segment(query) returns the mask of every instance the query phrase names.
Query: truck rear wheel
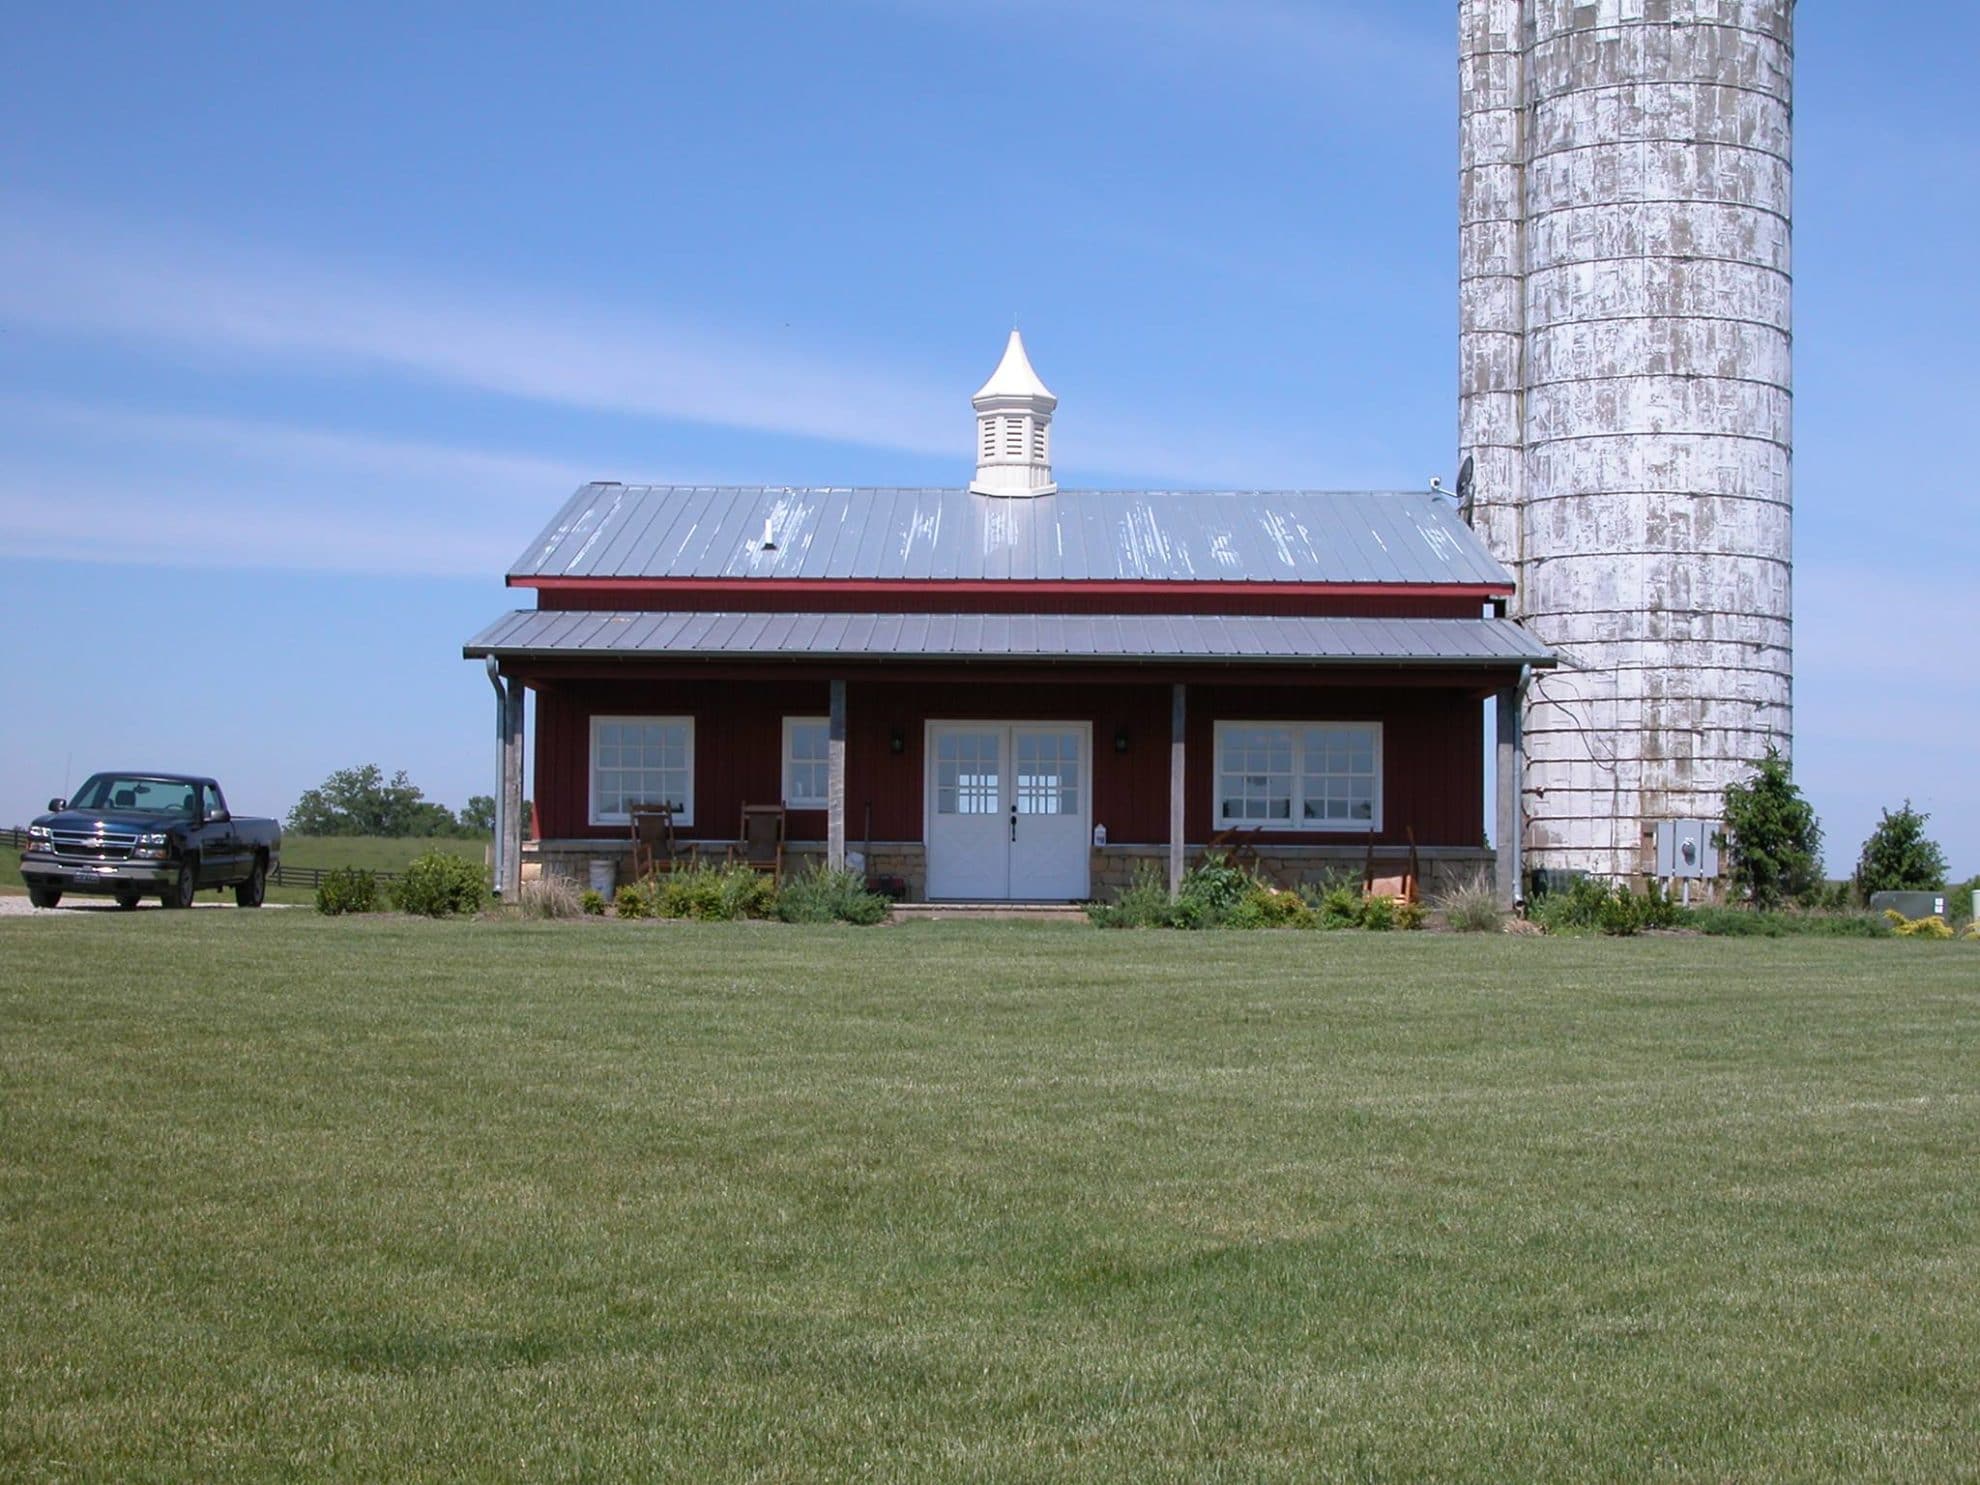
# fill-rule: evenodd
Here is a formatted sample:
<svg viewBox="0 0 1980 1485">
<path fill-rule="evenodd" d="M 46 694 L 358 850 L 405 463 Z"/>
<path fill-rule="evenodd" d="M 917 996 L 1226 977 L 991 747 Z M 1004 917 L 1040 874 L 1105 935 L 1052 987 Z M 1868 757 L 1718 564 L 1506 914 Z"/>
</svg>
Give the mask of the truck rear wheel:
<svg viewBox="0 0 1980 1485">
<path fill-rule="evenodd" d="M 239 908 L 258 908 L 263 904 L 265 897 L 267 866 L 264 858 L 257 856 L 247 880 L 235 886 L 235 901 Z"/>
<path fill-rule="evenodd" d="M 169 909 L 183 909 L 192 907 L 196 898 L 197 882 L 196 863 L 188 859 L 181 862 L 174 882 L 161 897 L 162 906 Z"/>
<path fill-rule="evenodd" d="M 29 896 L 31 905 L 36 908 L 46 909 L 56 907 L 62 898 L 61 889 L 36 886 L 29 886 Z"/>
</svg>

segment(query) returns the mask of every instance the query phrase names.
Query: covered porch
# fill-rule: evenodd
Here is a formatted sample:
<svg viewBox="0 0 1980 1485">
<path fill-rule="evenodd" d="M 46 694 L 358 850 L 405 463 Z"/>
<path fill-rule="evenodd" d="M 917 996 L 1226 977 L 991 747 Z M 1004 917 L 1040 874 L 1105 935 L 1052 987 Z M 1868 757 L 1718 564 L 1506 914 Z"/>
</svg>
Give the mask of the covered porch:
<svg viewBox="0 0 1980 1485">
<path fill-rule="evenodd" d="M 1414 841 L 1431 887 L 1487 868 L 1483 701 L 1498 695 L 1503 715 L 1526 667 L 1552 659 L 1504 620 L 1026 615 L 559 613 L 511 614 L 467 646 L 495 665 L 506 821 L 520 823 L 522 698 L 534 690 L 538 708 L 533 786 L 540 837 L 534 857 L 582 879 L 590 862 L 627 853 L 630 803 L 667 800 L 685 838 L 715 844 L 735 838 L 742 805 L 784 803 L 790 863 L 862 861 L 868 874 L 899 877 L 912 900 L 1062 901 L 1109 895 L 1151 866 L 1173 884 L 1208 841 L 1241 837 L 1286 885 L 1359 870 L 1371 851 L 1391 861 Z M 1496 838 L 1515 839 L 1517 737 L 1501 735 Z M 512 891 L 524 857 L 517 831 L 506 830 L 503 881 Z M 1504 851 L 1496 859 L 1506 895 L 1517 878 Z"/>
</svg>

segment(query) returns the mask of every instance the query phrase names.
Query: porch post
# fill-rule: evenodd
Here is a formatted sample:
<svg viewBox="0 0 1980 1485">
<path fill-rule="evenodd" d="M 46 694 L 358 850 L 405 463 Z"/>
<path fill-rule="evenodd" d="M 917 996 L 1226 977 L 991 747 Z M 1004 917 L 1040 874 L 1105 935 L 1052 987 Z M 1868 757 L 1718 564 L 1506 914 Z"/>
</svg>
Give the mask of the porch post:
<svg viewBox="0 0 1980 1485">
<path fill-rule="evenodd" d="M 1523 896 L 1521 850 L 1523 827 L 1521 804 L 1523 753 L 1519 686 L 1514 685 L 1497 692 L 1496 795 L 1495 843 L 1497 896 L 1504 905 L 1516 906 Z"/>
<path fill-rule="evenodd" d="M 505 900 L 513 901 L 520 890 L 524 824 L 523 793 L 523 766 L 526 687 L 519 677 L 508 679 L 506 705 L 500 708 L 503 724 L 501 793 L 498 808 L 498 818 L 501 840 L 497 850 L 498 888 Z"/>
<path fill-rule="evenodd" d="M 1186 686 L 1178 681 L 1172 686 L 1170 807 L 1169 814 L 1169 889 L 1172 896 L 1179 891 L 1184 871 L 1185 726 L 1186 714 Z"/>
<path fill-rule="evenodd" d="M 828 740 L 827 823 L 828 867 L 834 871 L 844 870 L 846 865 L 845 778 L 845 754 L 847 718 L 846 683 L 842 678 L 830 681 L 830 704 Z"/>
</svg>

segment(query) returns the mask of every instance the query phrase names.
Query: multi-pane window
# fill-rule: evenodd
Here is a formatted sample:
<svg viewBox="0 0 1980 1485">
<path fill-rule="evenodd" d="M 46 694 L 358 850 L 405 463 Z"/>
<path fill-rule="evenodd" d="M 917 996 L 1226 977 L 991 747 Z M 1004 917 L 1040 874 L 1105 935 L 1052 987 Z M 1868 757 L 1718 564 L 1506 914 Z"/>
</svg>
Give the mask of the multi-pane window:
<svg viewBox="0 0 1980 1485">
<path fill-rule="evenodd" d="M 1330 831 L 1373 831 L 1381 824 L 1381 727 L 1374 723 L 1227 722 L 1216 725 L 1217 825 L 1267 829 Z"/>
<path fill-rule="evenodd" d="M 1000 734 L 992 732 L 957 732 L 938 734 L 936 766 L 936 807 L 939 814 L 952 815 L 994 814 L 1000 811 Z"/>
<path fill-rule="evenodd" d="M 1077 815 L 1080 810 L 1078 792 L 1080 770 L 1078 733 L 1018 732 L 1015 741 L 1015 805 L 1020 815 Z"/>
<path fill-rule="evenodd" d="M 784 722 L 783 765 L 783 797 L 787 806 L 802 808 L 824 808 L 827 804 L 829 769 L 828 747 L 829 727 L 827 720 L 820 718 L 786 718 Z"/>
<path fill-rule="evenodd" d="M 593 717 L 591 725 L 590 821 L 594 824 L 627 823 L 633 807 L 664 804 L 672 806 L 677 824 L 692 824 L 693 798 L 693 720 L 681 717 Z"/>
</svg>

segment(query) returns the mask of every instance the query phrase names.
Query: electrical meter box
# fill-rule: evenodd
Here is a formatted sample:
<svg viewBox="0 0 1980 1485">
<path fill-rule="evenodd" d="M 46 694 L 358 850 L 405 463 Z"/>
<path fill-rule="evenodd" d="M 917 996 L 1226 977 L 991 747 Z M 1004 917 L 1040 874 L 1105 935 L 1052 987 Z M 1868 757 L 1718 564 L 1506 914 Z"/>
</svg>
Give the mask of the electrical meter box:
<svg viewBox="0 0 1980 1485">
<path fill-rule="evenodd" d="M 1715 879 L 1720 875 L 1719 851 L 1714 839 L 1720 829 L 1717 822 L 1698 820 L 1671 820 L 1658 823 L 1655 829 L 1656 855 L 1656 876 L 1661 879 Z"/>
</svg>

